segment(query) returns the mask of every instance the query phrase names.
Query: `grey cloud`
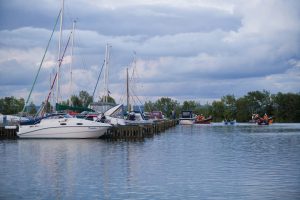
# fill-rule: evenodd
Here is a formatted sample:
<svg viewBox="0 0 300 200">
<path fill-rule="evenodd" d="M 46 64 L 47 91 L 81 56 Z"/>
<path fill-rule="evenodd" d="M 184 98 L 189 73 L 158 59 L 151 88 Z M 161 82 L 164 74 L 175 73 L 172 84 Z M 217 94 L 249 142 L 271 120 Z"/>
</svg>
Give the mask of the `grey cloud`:
<svg viewBox="0 0 300 200">
<path fill-rule="evenodd" d="M 186 8 L 154 6 L 132 6 L 118 7 L 114 9 L 101 8 L 88 4 L 84 5 L 82 2 L 78 4 L 66 4 L 65 27 L 71 27 L 70 23 L 74 19 L 78 19 L 83 29 L 92 30 L 107 35 L 156 35 L 175 34 L 185 32 L 209 32 L 216 29 L 227 30 L 237 30 L 240 26 L 240 18 L 220 10 L 204 8 Z M 59 2 L 45 2 L 35 3 L 35 8 L 30 7 L 30 2 L 24 5 L 22 2 L 16 3 L 5 3 L 1 9 L 1 14 L 0 29 L 15 29 L 19 27 L 32 26 L 50 29 L 55 20 L 60 6 Z M 57 6 L 57 12 L 54 11 Z M 49 5 L 49 8 L 44 5 Z"/>
<path fill-rule="evenodd" d="M 229 94 L 243 95 L 250 90 L 267 89 L 273 92 L 280 91 L 298 91 L 296 86 L 299 81 L 299 71 L 295 67 L 300 58 L 299 13 L 299 1 L 289 1 L 283 5 L 280 1 L 268 2 L 260 1 L 248 2 L 230 1 L 235 5 L 232 13 L 216 9 L 200 7 L 178 7 L 163 5 L 143 5 L 117 6 L 113 8 L 94 6 L 84 1 L 75 0 L 72 4 L 66 0 L 65 22 L 64 27 L 68 29 L 64 33 L 64 45 L 71 26 L 72 19 L 79 17 L 75 34 L 74 70 L 83 69 L 77 73 L 79 80 L 76 84 L 76 89 L 93 88 L 96 79 L 104 58 L 105 44 L 109 42 L 112 46 L 110 67 L 111 85 L 124 85 L 123 71 L 133 60 L 133 51 L 137 52 L 138 63 L 137 67 L 140 72 L 141 84 L 146 84 L 141 94 L 145 96 L 169 96 L 182 99 L 186 97 L 196 98 L 218 98 L 223 95 Z M 60 1 L 45 0 L 41 2 L 12 0 L 1 4 L 0 24 L 1 50 L 12 49 L 22 53 L 36 48 L 41 49 L 40 54 L 34 51 L 36 55 L 31 55 L 30 61 L 9 59 L 0 64 L 1 87 L 0 96 L 9 93 L 3 91 L 9 84 L 30 86 L 33 77 L 36 72 L 31 66 L 39 63 L 59 9 Z M 42 74 L 37 91 L 46 91 L 49 86 L 48 80 L 50 69 L 46 69 Z M 57 52 L 57 29 L 47 57 L 55 61 Z M 12 79 L 3 76 L 13 71 Z M 117 87 L 112 87 L 117 91 L 111 91 L 119 93 L 121 89 Z M 65 79 L 63 84 L 67 84 Z"/>
<path fill-rule="evenodd" d="M 159 35 L 174 34 L 186 32 L 209 32 L 216 29 L 229 30 L 237 30 L 240 25 L 240 19 L 235 16 L 215 10 L 211 10 L 196 8 L 181 8 L 169 7 L 149 6 L 145 7 L 139 6 L 134 7 L 124 7 L 113 10 L 97 10 L 94 16 L 83 16 L 82 21 L 88 22 L 90 18 L 94 18 L 97 22 L 94 27 L 96 31 L 104 34 L 117 35 Z M 89 28 L 92 25 L 88 23 Z"/>
<path fill-rule="evenodd" d="M 4 85 L 3 86 L 7 85 L 12 86 L 27 87 L 27 88 L 31 87 L 32 83 L 33 83 L 34 77 L 37 72 L 37 70 L 18 62 L 15 60 L 9 60 L 0 64 L 0 72 L 1 70 L 0 77 L 0 85 Z M 45 80 L 49 80 L 49 71 L 45 70 L 42 70 L 38 79 L 37 80 L 37 84 L 39 84 L 38 88 L 43 89 L 45 89 Z"/>
</svg>

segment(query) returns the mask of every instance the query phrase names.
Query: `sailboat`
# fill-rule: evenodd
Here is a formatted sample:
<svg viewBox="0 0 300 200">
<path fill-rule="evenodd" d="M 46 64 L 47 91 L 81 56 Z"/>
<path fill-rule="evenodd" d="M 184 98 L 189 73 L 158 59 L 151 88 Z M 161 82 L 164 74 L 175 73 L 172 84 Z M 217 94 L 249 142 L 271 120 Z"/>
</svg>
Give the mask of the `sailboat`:
<svg viewBox="0 0 300 200">
<path fill-rule="evenodd" d="M 152 124 L 154 120 L 150 119 L 146 120 L 143 114 L 143 113 L 136 111 L 132 111 L 130 103 L 130 99 L 129 82 L 129 77 L 128 68 L 126 68 L 126 87 L 127 107 L 127 117 L 124 116 L 123 107 L 122 103 L 111 108 L 105 112 L 104 113 L 102 117 L 102 122 L 106 122 L 111 124 L 115 126 L 122 125 L 135 125 Z"/>
<path fill-rule="evenodd" d="M 97 112 L 102 114 L 104 113 L 116 105 L 115 103 L 110 101 L 110 93 L 108 85 L 109 81 L 109 77 L 110 49 L 112 47 L 111 45 L 107 43 L 105 49 L 105 56 L 104 61 L 99 74 L 98 75 L 97 81 L 95 85 L 92 97 L 93 101 L 92 103 L 90 103 L 89 107 Z M 100 78 L 102 74 L 102 72 L 104 73 L 103 77 L 104 93 L 101 100 L 97 102 L 93 100 L 96 98 L 95 97 L 95 95 Z"/>
<path fill-rule="evenodd" d="M 86 120 L 85 119 L 73 118 L 67 115 L 51 115 L 47 117 L 42 118 L 32 125 L 20 125 L 17 134 L 20 138 L 97 138 L 103 135 L 111 126 L 110 124 Z M 59 87 L 60 67 L 62 63 L 66 49 L 66 47 L 61 57 L 61 37 L 63 16 L 64 0 L 62 2 L 62 8 L 60 12 L 60 17 L 61 21 L 60 26 L 59 51 L 57 72 L 54 79 L 47 99 L 45 105 L 47 103 L 54 85 L 57 79 L 57 104 L 60 90 Z M 70 38 L 70 36 L 66 46 L 67 48 Z M 29 95 L 31 94 L 33 87 L 32 88 Z M 37 75 L 34 82 L 35 83 Z M 53 32 L 51 36 L 52 38 Z"/>
<path fill-rule="evenodd" d="M 133 125 L 140 124 L 152 124 L 153 122 L 154 121 L 150 119 L 146 120 L 142 112 L 140 111 L 133 111 L 133 109 L 131 109 L 130 98 L 129 82 L 128 67 L 126 70 L 126 84 L 127 108 L 127 118 L 125 122 L 127 124 L 135 124 Z M 135 63 L 135 60 L 134 61 Z"/>
</svg>

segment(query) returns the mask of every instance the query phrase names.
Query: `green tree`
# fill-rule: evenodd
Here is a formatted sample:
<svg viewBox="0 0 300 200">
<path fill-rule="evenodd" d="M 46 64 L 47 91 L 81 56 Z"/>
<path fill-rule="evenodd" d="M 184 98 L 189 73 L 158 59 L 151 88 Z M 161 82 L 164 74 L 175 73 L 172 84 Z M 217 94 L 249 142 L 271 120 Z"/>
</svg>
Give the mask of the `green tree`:
<svg viewBox="0 0 300 200">
<path fill-rule="evenodd" d="M 195 111 L 199 104 L 197 102 L 193 101 L 184 101 L 182 106 L 182 110 L 186 110 Z"/>
<path fill-rule="evenodd" d="M 173 110 L 175 110 L 177 116 L 179 113 L 179 105 L 180 105 L 177 101 L 173 100 L 170 98 L 166 97 L 162 97 L 155 102 L 154 107 L 156 110 L 161 111 L 163 112 L 165 116 L 170 117 Z"/>
<path fill-rule="evenodd" d="M 35 115 L 37 112 L 35 104 L 34 104 L 32 101 L 28 107 L 28 113 L 31 115 Z"/>
<path fill-rule="evenodd" d="M 70 101 L 68 98 L 66 101 L 63 101 L 59 104 L 63 105 L 68 106 Z"/>
<path fill-rule="evenodd" d="M 224 104 L 222 101 L 213 101 L 212 106 L 212 114 L 215 121 L 222 121 L 224 118 L 225 105 Z"/>
<path fill-rule="evenodd" d="M 204 105 L 201 105 L 199 103 L 195 110 L 194 113 L 198 115 L 202 114 L 203 115 L 207 117 L 210 116 L 214 115 L 212 113 L 212 106 L 208 103 Z"/>
<path fill-rule="evenodd" d="M 150 112 L 158 109 L 155 108 L 155 107 L 154 103 L 150 101 L 146 102 L 145 101 L 144 108 L 145 112 Z"/>
<path fill-rule="evenodd" d="M 253 113 L 257 113 L 261 115 L 265 114 L 263 113 L 273 114 L 269 112 L 272 112 L 271 107 L 272 109 L 271 96 L 269 91 L 264 90 L 261 92 L 262 91 L 258 91 L 248 92 L 248 93 L 245 97 L 248 102 L 248 103 L 247 107 L 249 108 L 249 112 Z"/>
<path fill-rule="evenodd" d="M 92 101 L 93 103 L 93 100 L 92 95 L 91 97 L 87 91 L 80 91 L 79 94 L 79 98 L 81 102 L 83 107 L 88 107 L 88 106 Z"/>
<path fill-rule="evenodd" d="M 105 98 L 109 104 L 110 103 L 116 104 L 115 99 L 113 97 L 109 96 L 103 96 L 100 101 L 100 102 L 104 102 Z M 91 102 L 90 101 L 90 103 L 91 103 Z"/>
<path fill-rule="evenodd" d="M 274 102 L 274 108 L 275 120 L 278 122 L 300 122 L 300 94 L 286 93 L 288 94 L 279 93 L 276 95 L 272 95 L 272 98 Z"/>
<path fill-rule="evenodd" d="M 12 97 L 5 97 L 0 99 L 0 113 L 5 114 L 16 114 L 22 111 L 25 102 L 23 98 L 17 99 L 15 97 L 11 96 Z"/>
<path fill-rule="evenodd" d="M 236 116 L 236 120 L 240 122 L 248 122 L 250 120 L 253 113 L 251 109 L 247 106 L 249 106 L 249 103 L 247 99 L 248 98 L 242 97 L 236 100 L 237 113 Z"/>
<path fill-rule="evenodd" d="M 71 98 L 72 106 L 82 107 L 82 103 L 78 96 L 76 95 L 72 95 Z"/>
<path fill-rule="evenodd" d="M 223 103 L 225 107 L 224 114 L 224 118 L 227 119 L 231 120 L 236 119 L 237 115 L 236 99 L 235 99 L 234 95 L 226 95 L 221 98 L 221 102 Z"/>
</svg>

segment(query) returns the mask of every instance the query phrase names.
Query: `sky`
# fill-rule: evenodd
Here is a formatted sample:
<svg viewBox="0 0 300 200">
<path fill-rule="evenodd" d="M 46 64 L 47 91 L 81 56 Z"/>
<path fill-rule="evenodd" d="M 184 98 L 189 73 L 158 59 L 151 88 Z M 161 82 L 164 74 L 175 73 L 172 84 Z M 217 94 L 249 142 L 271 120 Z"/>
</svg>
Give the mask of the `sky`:
<svg viewBox="0 0 300 200">
<path fill-rule="evenodd" d="M 217 100 L 226 95 L 232 94 L 239 98 L 251 91 L 266 90 L 273 94 L 280 92 L 300 93 L 300 1 L 294 0 L 150 0 L 64 0 L 64 13 L 62 47 L 65 47 L 75 19 L 76 25 L 74 36 L 73 57 L 71 57 L 71 44 L 67 48 L 61 69 L 60 88 L 61 92 L 60 99 L 65 100 L 82 90 L 93 93 L 105 56 L 105 45 L 110 44 L 109 77 L 109 94 L 119 103 L 125 103 L 126 81 L 126 68 L 129 68 L 130 75 L 134 74 L 134 79 L 131 83 L 132 92 L 140 102 L 157 100 L 162 97 L 169 97 L 180 102 L 187 100 L 193 100 L 203 104 Z M 8 96 L 22 97 L 26 100 L 36 75 L 61 6 L 61 0 L 12 0 L 8 1 L 0 0 L 0 98 Z M 30 100 L 39 105 L 48 94 L 51 83 L 57 68 L 59 27 L 57 25 Z M 95 93 L 95 102 L 104 94 L 104 83 L 102 75 Z M 70 72 L 72 67 L 72 83 Z"/>
</svg>

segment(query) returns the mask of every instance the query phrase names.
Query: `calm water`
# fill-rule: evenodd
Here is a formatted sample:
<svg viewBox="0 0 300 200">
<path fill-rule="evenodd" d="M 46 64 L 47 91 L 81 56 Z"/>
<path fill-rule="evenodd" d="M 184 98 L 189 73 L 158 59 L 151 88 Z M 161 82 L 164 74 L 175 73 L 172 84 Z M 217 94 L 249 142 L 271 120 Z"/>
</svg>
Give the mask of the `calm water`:
<svg viewBox="0 0 300 200">
<path fill-rule="evenodd" d="M 96 139 L 90 140 L 0 140 L 0 199 L 140 199 L 260 199 L 300 199 L 300 124 L 274 124 L 270 126 L 259 126 L 242 124 L 234 126 L 215 125 L 178 126 L 152 138 L 137 142 L 110 142 Z"/>
</svg>

